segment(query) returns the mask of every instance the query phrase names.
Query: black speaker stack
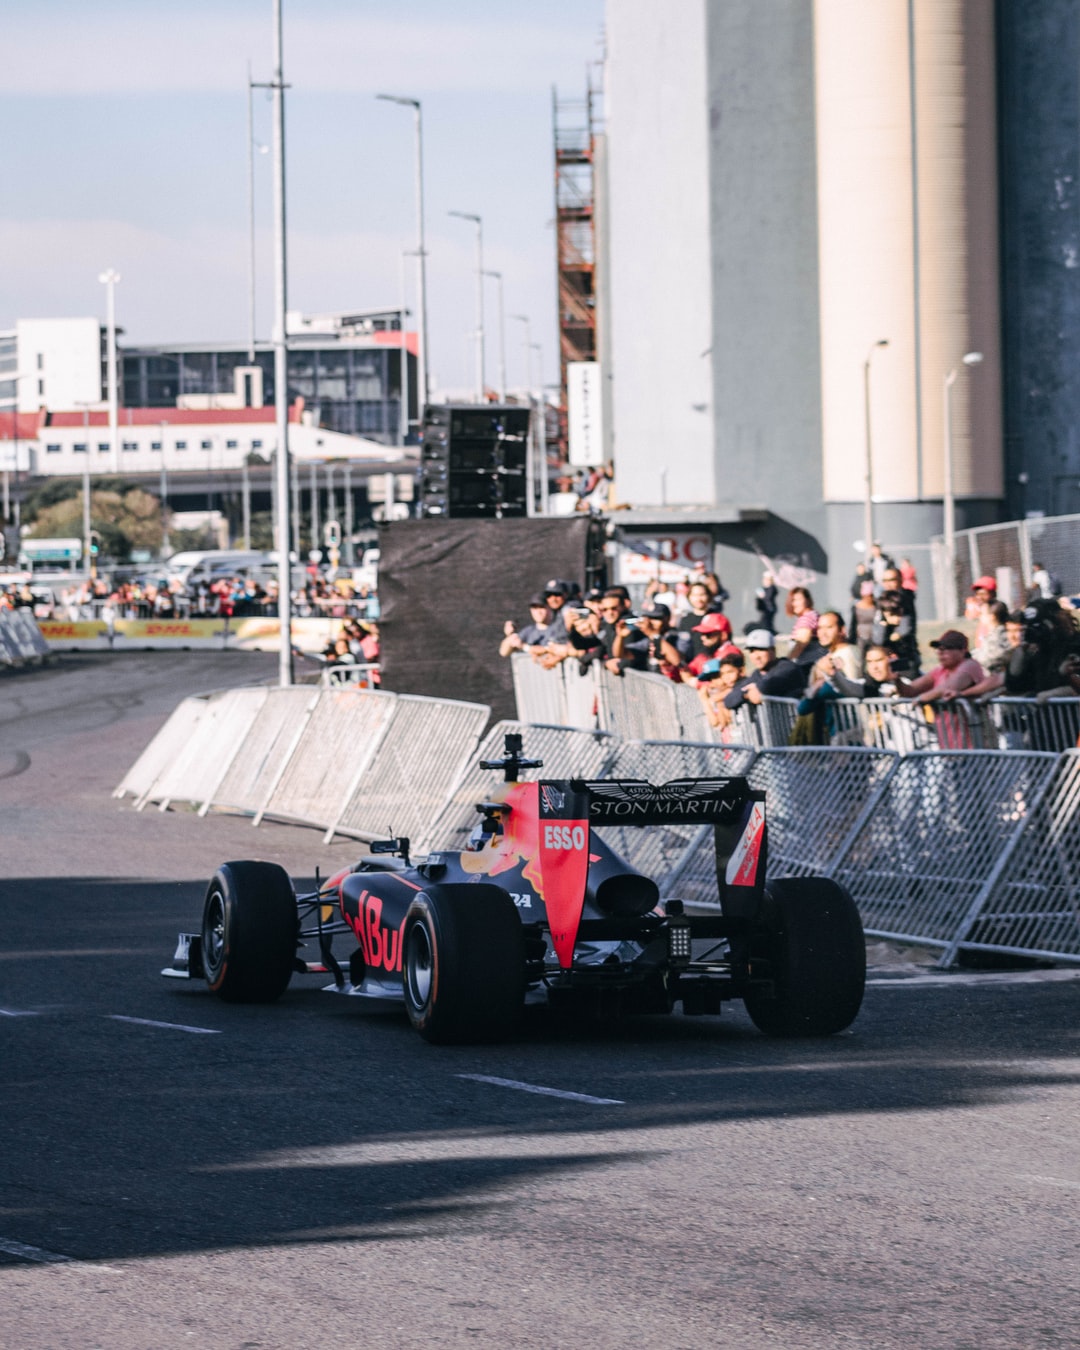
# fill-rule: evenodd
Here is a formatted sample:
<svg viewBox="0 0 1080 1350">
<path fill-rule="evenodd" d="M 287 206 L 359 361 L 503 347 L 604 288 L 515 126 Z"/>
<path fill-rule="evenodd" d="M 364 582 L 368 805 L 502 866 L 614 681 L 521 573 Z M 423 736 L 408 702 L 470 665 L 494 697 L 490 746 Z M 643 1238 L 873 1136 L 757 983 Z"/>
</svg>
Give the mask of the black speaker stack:
<svg viewBox="0 0 1080 1350">
<path fill-rule="evenodd" d="M 424 411 L 420 474 L 420 515 L 475 519 L 527 516 L 527 458 L 530 409 L 505 405 L 428 405 Z"/>
</svg>

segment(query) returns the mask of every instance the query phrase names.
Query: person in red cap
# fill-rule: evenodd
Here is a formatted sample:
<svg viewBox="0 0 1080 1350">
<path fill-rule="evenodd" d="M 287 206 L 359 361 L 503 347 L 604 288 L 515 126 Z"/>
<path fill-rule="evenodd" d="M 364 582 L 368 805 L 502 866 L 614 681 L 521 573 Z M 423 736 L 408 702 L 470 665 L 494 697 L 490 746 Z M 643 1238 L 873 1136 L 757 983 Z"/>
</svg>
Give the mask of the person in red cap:
<svg viewBox="0 0 1080 1350">
<path fill-rule="evenodd" d="M 897 678 L 896 683 L 900 695 L 920 703 L 930 703 L 962 696 L 965 690 L 981 683 L 985 677 L 984 669 L 970 656 L 967 637 L 959 630 L 947 630 L 929 644 L 938 653 L 938 667 L 912 681 Z"/>
<path fill-rule="evenodd" d="M 972 585 L 966 602 L 964 615 L 965 619 L 979 623 L 981 627 L 989 627 L 986 617 L 987 606 L 997 600 L 997 588 L 995 578 L 988 575 L 977 577 Z M 975 646 L 979 643 L 982 633 L 976 635 Z"/>
<path fill-rule="evenodd" d="M 726 654 L 727 650 L 737 650 L 731 642 L 732 627 L 726 616 L 718 612 L 707 612 L 692 630 L 700 638 L 701 650 L 681 671 L 684 682 L 695 683 L 706 662 Z"/>
</svg>

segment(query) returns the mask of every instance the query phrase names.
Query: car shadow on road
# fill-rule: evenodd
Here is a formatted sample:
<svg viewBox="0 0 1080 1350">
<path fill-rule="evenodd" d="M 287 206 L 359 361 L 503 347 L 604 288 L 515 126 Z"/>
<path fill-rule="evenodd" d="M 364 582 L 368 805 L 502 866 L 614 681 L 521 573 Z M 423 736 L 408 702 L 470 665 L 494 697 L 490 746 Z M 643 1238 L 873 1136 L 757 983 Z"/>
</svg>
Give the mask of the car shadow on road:
<svg viewBox="0 0 1080 1350">
<path fill-rule="evenodd" d="M 225 1006 L 201 984 L 161 980 L 179 928 L 197 926 L 200 889 L 192 884 L 62 880 L 6 883 L 0 896 L 5 927 L 0 949 L 0 1001 L 5 1091 L 0 1123 L 0 1237 L 85 1260 L 136 1258 L 186 1251 L 308 1242 L 400 1240 L 513 1226 L 571 1179 L 634 1166 L 685 1144 L 677 1132 L 706 1122 L 720 1130 L 736 1122 L 874 1114 L 971 1112 L 1080 1083 L 1076 1006 L 1080 983 L 872 989 L 851 1032 L 819 1041 L 769 1041 L 735 1004 L 720 1018 L 567 1019 L 530 1006 L 513 1038 L 499 1045 L 437 1048 L 420 1041 L 400 1011 L 322 993 L 326 978 L 299 977 L 276 1005 Z"/>
</svg>

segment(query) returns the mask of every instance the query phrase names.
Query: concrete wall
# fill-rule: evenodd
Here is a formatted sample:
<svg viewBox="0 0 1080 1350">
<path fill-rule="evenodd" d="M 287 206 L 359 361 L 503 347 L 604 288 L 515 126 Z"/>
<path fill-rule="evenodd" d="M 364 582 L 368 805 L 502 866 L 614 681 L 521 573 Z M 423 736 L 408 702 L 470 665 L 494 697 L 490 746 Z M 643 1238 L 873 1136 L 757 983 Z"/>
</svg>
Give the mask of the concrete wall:
<svg viewBox="0 0 1080 1350">
<path fill-rule="evenodd" d="M 21 377 L 18 382 L 18 407 L 21 412 L 35 412 L 42 406 L 70 409 L 86 403 L 97 403 L 103 399 L 101 326 L 96 318 L 74 318 L 70 319 L 25 319 L 16 321 L 16 334 L 18 369 Z"/>
<path fill-rule="evenodd" d="M 735 613 L 752 612 L 752 594 L 763 570 L 753 548 L 819 574 L 825 569 L 821 439 L 821 382 L 812 6 L 803 0 L 775 0 L 751 5 L 713 2 L 707 7 L 710 210 L 713 266 L 713 365 L 715 470 L 718 502 L 768 507 L 771 515 L 766 525 L 718 530 L 717 564 L 733 597 Z"/>
<path fill-rule="evenodd" d="M 1002 263 L 1005 347 L 1006 486 L 1010 518 L 1033 510 L 1048 514 L 1080 512 L 1080 131 L 1080 8 L 1074 0 L 998 0 L 999 106 L 1001 137 Z"/>
<path fill-rule="evenodd" d="M 608 6 L 606 30 L 607 201 L 610 224 L 611 332 L 616 480 L 619 499 L 636 505 L 711 504 L 716 496 L 713 460 L 711 367 L 712 327 L 707 135 L 705 0 L 680 0 L 676 22 L 669 8 L 649 0 L 618 0 Z"/>
</svg>

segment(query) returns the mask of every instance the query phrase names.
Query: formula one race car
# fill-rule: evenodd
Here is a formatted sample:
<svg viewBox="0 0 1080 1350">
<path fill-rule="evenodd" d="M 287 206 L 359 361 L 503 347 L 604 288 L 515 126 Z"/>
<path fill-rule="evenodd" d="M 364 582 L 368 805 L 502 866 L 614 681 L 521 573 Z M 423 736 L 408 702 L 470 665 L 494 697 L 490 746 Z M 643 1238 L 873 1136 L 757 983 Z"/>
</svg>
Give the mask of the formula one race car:
<svg viewBox="0 0 1080 1350">
<path fill-rule="evenodd" d="M 861 1006 L 865 980 L 865 947 L 859 914 L 848 892 L 827 878 L 766 879 L 765 797 L 743 778 L 679 779 L 657 787 L 644 780 L 519 781 L 523 769 L 543 767 L 522 757 L 522 736 L 507 735 L 505 757 L 481 766 L 504 771 L 505 785 L 477 807 L 481 819 L 461 852 L 436 852 L 412 864 L 406 838 L 375 842 L 368 858 L 299 896 L 286 872 L 274 863 L 251 861 L 224 863 L 208 886 L 200 933 L 181 935 L 169 977 L 205 979 L 213 991 L 229 1002 L 271 1002 L 284 992 L 294 972 L 333 976 L 329 991 L 403 1001 L 414 1028 L 431 1043 L 490 1041 L 511 1035 L 529 992 L 557 1006 L 617 1013 L 669 1013 L 678 1002 L 686 1014 L 717 1014 L 726 999 L 741 998 L 756 1026 L 772 1036 L 812 1036 L 836 1033 L 851 1025 Z M 688 914 L 678 898 L 661 899 L 657 882 L 624 863 L 603 838 L 604 826 L 655 826 L 673 823 L 714 826 L 719 912 Z M 333 939 L 347 935 L 356 945 L 342 964 L 333 951 Z M 300 955 L 314 946 L 317 960 Z"/>
</svg>

